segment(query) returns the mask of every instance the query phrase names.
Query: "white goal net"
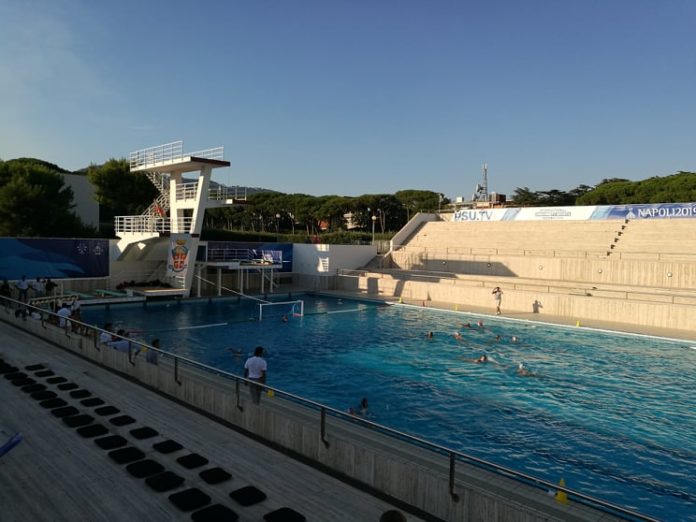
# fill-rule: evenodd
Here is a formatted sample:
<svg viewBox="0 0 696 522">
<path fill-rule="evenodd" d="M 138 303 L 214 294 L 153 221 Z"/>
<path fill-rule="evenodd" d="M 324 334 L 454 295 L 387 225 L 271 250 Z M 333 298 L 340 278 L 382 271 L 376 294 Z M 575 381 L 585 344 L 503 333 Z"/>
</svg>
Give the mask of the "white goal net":
<svg viewBox="0 0 696 522">
<path fill-rule="evenodd" d="M 283 320 L 286 320 L 292 317 L 302 317 L 304 314 L 304 301 L 300 300 L 293 301 L 273 302 L 263 303 L 259 303 L 259 321 L 269 318 L 279 318 Z"/>
</svg>

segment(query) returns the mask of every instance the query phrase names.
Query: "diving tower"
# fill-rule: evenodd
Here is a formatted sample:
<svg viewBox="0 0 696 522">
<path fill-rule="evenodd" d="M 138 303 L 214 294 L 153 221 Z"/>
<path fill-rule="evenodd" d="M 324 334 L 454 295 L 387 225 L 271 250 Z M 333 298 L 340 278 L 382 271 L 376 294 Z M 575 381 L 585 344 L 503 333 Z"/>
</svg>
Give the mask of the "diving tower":
<svg viewBox="0 0 696 522">
<path fill-rule="evenodd" d="M 202 226 L 206 209 L 240 204 L 242 199 L 225 187 L 211 188 L 210 184 L 213 168 L 230 167 L 230 162 L 224 159 L 224 148 L 220 147 L 187 153 L 183 150 L 183 140 L 131 152 L 130 159 L 130 172 L 145 174 L 158 190 L 159 194 L 153 203 L 139 216 L 115 216 L 115 232 L 118 238 L 119 260 L 129 257 L 141 259 L 167 238 L 167 274 L 165 278 L 180 295 L 187 297 L 190 292 Z M 188 173 L 198 173 L 194 181 L 183 177 Z"/>
</svg>

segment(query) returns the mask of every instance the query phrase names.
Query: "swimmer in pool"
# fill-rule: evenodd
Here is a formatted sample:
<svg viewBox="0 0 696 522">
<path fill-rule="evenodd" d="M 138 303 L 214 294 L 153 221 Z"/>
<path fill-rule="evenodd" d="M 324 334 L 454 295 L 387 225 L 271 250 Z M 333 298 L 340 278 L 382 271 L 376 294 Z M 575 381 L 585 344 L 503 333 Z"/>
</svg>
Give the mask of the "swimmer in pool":
<svg viewBox="0 0 696 522">
<path fill-rule="evenodd" d="M 519 342 L 519 338 L 518 337 L 513 335 L 511 338 L 511 342 L 515 343 Z"/>
<path fill-rule="evenodd" d="M 477 323 L 477 327 L 480 329 L 484 329 L 485 328 L 484 324 L 482 320 L 479 320 Z"/>
<path fill-rule="evenodd" d="M 432 331 L 430 331 L 426 334 L 426 338 L 430 340 L 431 339 L 433 339 L 434 335 Z"/>
<path fill-rule="evenodd" d="M 491 362 L 493 362 L 487 355 L 483 354 L 479 358 L 473 359 L 464 359 L 468 362 L 470 362 L 478 364 L 483 364 Z"/>
<path fill-rule="evenodd" d="M 358 406 L 349 408 L 349 414 L 364 416 L 368 414 L 368 398 L 362 398 Z"/>
<path fill-rule="evenodd" d="M 524 364 L 525 363 L 519 362 L 518 366 L 516 371 L 518 376 L 523 376 L 525 377 L 530 376 L 534 376 L 535 374 L 528 369 Z"/>
<path fill-rule="evenodd" d="M 462 325 L 462 328 L 471 329 L 472 327 L 471 323 L 469 322 L 467 322 Z"/>
<path fill-rule="evenodd" d="M 457 340 L 462 340 L 463 338 L 463 337 L 460 332 L 454 332 L 453 337 Z"/>
</svg>

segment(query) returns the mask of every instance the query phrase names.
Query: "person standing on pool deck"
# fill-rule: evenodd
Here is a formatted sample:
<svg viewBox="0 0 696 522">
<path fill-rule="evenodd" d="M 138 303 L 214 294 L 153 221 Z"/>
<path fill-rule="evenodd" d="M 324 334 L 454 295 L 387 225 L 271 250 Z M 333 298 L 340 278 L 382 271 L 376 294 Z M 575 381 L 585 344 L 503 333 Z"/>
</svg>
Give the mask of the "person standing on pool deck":
<svg viewBox="0 0 696 522">
<path fill-rule="evenodd" d="M 266 362 L 262 357 L 264 349 L 260 346 L 256 346 L 254 353 L 254 356 L 250 358 L 245 362 L 244 369 L 244 377 L 250 380 L 263 384 L 266 382 L 267 364 Z M 260 404 L 260 401 L 262 386 L 255 384 L 251 384 L 250 392 L 253 404 Z"/>
<path fill-rule="evenodd" d="M 502 296 L 503 292 L 501 290 L 499 286 L 498 286 L 493 289 L 492 293 L 494 297 L 496 304 L 496 315 L 500 315 L 501 313 L 501 306 Z"/>
</svg>

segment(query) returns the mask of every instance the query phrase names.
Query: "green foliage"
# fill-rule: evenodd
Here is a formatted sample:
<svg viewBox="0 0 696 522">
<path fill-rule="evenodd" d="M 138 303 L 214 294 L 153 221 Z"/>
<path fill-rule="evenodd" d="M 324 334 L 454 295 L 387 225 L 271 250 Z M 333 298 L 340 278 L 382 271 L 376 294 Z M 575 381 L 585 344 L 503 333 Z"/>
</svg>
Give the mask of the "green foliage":
<svg viewBox="0 0 696 522">
<path fill-rule="evenodd" d="M 436 211 L 449 200 L 441 200 L 441 195 L 433 191 L 421 190 L 403 190 L 395 193 L 394 195 L 399 202 L 408 210 L 408 218 L 419 212 L 432 212 Z"/>
<path fill-rule="evenodd" d="M 620 178 L 614 178 L 604 179 L 593 188 L 583 184 L 574 189 L 567 192 L 555 190 L 533 192 L 527 187 L 516 187 L 513 197 L 513 205 L 518 206 L 559 206 L 582 205 L 610 205 L 691 202 L 696 201 L 696 173 L 680 171 L 676 174 L 664 177 L 653 177 L 635 182 Z"/>
<path fill-rule="evenodd" d="M 139 214 L 152 203 L 158 194 L 157 190 L 144 173 L 131 173 L 128 162 L 124 159 L 111 159 L 102 165 L 90 165 L 87 170 L 88 178 L 95 188 L 95 196 L 98 202 L 109 210 L 108 214 L 119 215 L 132 215 Z"/>
<path fill-rule="evenodd" d="M 634 182 L 621 179 L 612 179 L 604 180 L 592 190 L 579 197 L 576 203 L 580 205 L 633 204 L 691 202 L 696 201 L 696 173 L 680 171 L 676 174 L 664 177 L 654 177 Z"/>
<path fill-rule="evenodd" d="M 92 228 L 85 226 L 73 212 L 73 193 L 70 187 L 66 186 L 61 174 L 68 172 L 50 163 L 30 158 L 22 158 L 4 162 L 0 160 L 0 236 L 37 236 L 60 237 L 91 236 L 97 232 Z"/>
<path fill-rule="evenodd" d="M 323 233 L 321 235 L 293 234 L 280 234 L 261 232 L 214 229 L 204 229 L 202 233 L 202 240 L 207 241 L 225 241 L 258 242 L 303 243 L 311 243 L 318 240 L 323 244 L 370 244 L 372 237 L 371 233 L 359 231 L 343 231 Z M 379 240 L 389 240 L 393 234 L 376 234 L 375 238 Z"/>
</svg>

